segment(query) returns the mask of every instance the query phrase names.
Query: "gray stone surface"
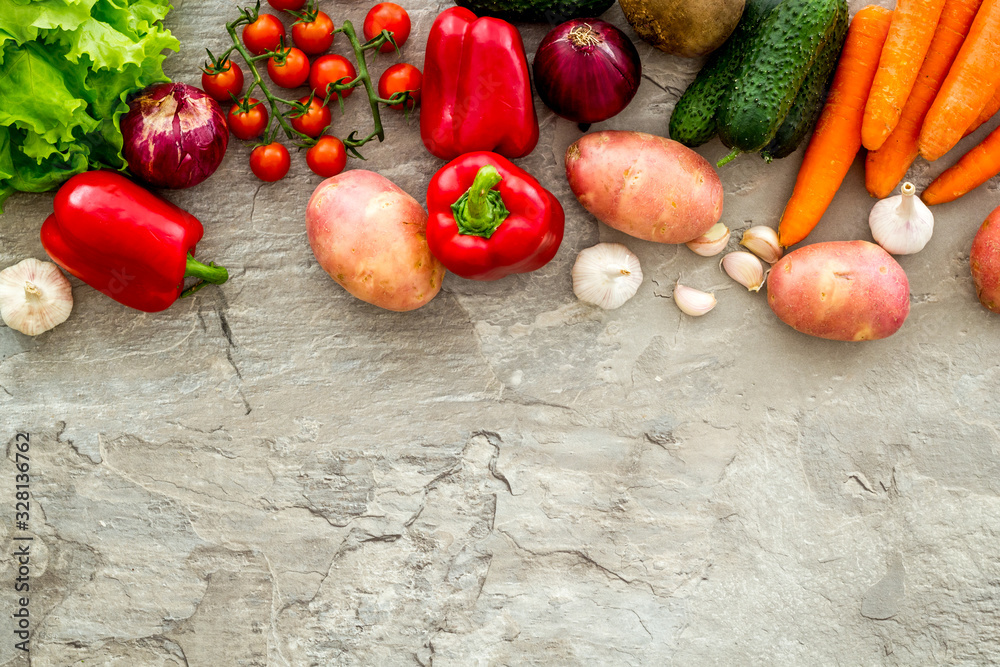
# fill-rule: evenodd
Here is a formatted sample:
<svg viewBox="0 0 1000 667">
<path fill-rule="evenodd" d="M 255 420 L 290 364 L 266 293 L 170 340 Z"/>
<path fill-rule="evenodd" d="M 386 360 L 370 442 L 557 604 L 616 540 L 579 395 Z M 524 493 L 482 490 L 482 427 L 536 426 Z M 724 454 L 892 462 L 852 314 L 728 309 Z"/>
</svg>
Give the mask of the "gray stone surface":
<svg viewBox="0 0 1000 667">
<path fill-rule="evenodd" d="M 232 280 L 158 314 L 133 312 L 74 280 L 75 310 L 68 322 L 34 340 L 0 327 L 0 412 L 9 454 L 2 469 L 0 664 L 28 664 L 13 641 L 13 440 L 18 430 L 32 434 L 32 665 L 198 666 L 241 665 L 988 665 L 1000 662 L 1000 468 L 997 393 L 1000 319 L 978 306 L 966 261 L 973 232 L 998 202 L 996 181 L 954 204 L 937 207 L 937 234 L 924 252 L 900 260 L 912 283 L 912 313 L 899 334 L 878 343 L 844 344 L 805 337 L 776 320 L 760 294 L 749 294 L 688 249 L 636 241 L 600 225 L 573 200 L 562 171 L 562 153 L 580 132 L 539 105 L 542 143 L 522 164 L 559 196 L 567 211 L 567 236 L 555 260 L 539 272 L 485 284 L 448 276 L 439 297 L 409 315 L 381 311 L 348 296 L 316 264 L 303 232 L 306 201 L 318 181 L 297 155 L 289 179 L 265 186 L 248 174 L 248 147 L 235 142 L 219 172 L 199 188 L 166 195 L 207 225 L 198 253 L 231 267 Z M 726 190 L 724 219 L 738 237 L 751 224 L 776 224 L 802 156 L 769 164 L 745 155 L 720 171 Z M 576 302 L 569 271 L 578 251 L 599 241 L 624 241 L 640 258 L 646 278 L 637 296 L 618 311 L 604 312 Z M 701 63 L 670 57 L 639 42 L 645 73 L 638 97 L 622 115 L 598 126 L 665 133 L 668 112 Z M 204 46 L 220 50 L 234 2 L 184 0 L 168 19 L 184 50 L 167 61 L 171 76 L 196 84 Z M 387 144 L 369 149 L 367 164 L 421 200 L 438 162 L 425 154 L 415 125 L 390 114 Z M 44 254 L 37 235 L 52 195 L 17 195 L 0 218 L 0 265 Z M 812 240 L 868 238 L 868 199 L 859 160 Z M 701 320 L 683 316 L 670 300 L 676 279 L 717 293 L 719 307 Z M 415 28 L 403 56 L 420 66 L 424 39 L 441 4 L 409 5 Z M 335 129 L 342 135 L 365 120 L 362 100 L 351 98 Z M 336 22 L 361 23 L 368 4 L 326 4 Z M 915 166 L 911 177 L 921 189 L 953 159 Z M 526 47 L 533 52 L 546 27 L 525 26 Z M 714 161 L 726 151 L 716 140 L 700 151 Z M 617 7 L 607 17 L 626 27 Z M 963 143 L 968 148 L 996 122 Z"/>
</svg>

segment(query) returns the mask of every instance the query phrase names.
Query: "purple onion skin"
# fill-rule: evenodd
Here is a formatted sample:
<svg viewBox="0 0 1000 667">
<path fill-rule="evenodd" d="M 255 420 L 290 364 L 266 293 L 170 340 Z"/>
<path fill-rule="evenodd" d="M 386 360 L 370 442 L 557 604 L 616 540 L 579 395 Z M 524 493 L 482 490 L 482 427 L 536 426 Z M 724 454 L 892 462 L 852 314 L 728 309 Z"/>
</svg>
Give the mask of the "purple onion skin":
<svg viewBox="0 0 1000 667">
<path fill-rule="evenodd" d="M 154 187 L 178 189 L 191 187 L 202 182 L 215 172 L 223 160 L 228 145 L 229 133 L 225 115 L 217 102 L 198 88 L 182 83 L 164 83 L 151 86 L 141 91 L 129 101 L 129 111 L 121 117 L 120 127 L 124 140 L 123 154 L 132 173 Z"/>
<path fill-rule="evenodd" d="M 631 41 L 621 30 L 601 19 L 588 19 L 574 19 L 561 24 L 549 32 L 538 47 L 533 63 L 535 86 L 543 102 L 558 115 L 578 123 L 587 124 L 603 121 L 619 113 L 630 103 L 638 89 L 641 76 L 640 56 Z"/>
</svg>

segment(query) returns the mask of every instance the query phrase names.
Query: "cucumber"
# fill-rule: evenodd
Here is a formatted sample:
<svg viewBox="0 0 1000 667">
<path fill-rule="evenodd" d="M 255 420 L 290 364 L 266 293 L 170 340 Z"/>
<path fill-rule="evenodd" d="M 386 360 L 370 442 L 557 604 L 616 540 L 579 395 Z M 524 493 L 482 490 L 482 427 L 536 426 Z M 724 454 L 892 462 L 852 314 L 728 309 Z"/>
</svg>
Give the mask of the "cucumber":
<svg viewBox="0 0 1000 667">
<path fill-rule="evenodd" d="M 767 162 L 786 157 L 795 151 L 804 138 L 811 133 L 824 105 L 825 97 L 834 73 L 844 44 L 849 23 L 849 14 L 845 6 L 838 17 L 833 33 L 810 70 L 788 114 L 772 140 L 760 153 Z"/>
<path fill-rule="evenodd" d="M 693 82 L 687 88 L 676 104 L 669 122 L 669 137 L 689 147 L 697 147 L 707 142 L 717 134 L 716 113 L 749 42 L 765 17 L 782 0 L 747 0 L 741 20 L 733 34 L 718 51 L 712 54 Z"/>
<path fill-rule="evenodd" d="M 742 152 L 758 152 L 772 140 L 786 117 L 813 64 L 838 24 L 838 18 L 846 8 L 846 0 L 785 0 L 764 19 L 737 71 L 734 82 L 722 101 L 717 119 L 719 135 L 725 145 L 735 150 L 720 162 L 720 166 Z"/>
</svg>

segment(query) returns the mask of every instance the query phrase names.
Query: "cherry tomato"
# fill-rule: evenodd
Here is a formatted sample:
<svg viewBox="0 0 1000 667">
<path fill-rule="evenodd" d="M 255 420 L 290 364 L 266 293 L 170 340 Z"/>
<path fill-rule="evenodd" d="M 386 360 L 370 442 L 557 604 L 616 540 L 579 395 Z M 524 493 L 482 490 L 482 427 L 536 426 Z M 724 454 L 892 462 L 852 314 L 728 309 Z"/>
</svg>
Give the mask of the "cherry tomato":
<svg viewBox="0 0 1000 667">
<path fill-rule="evenodd" d="M 227 59 L 217 68 L 210 68 L 203 71 L 201 79 L 203 90 L 214 99 L 220 102 L 228 102 L 243 91 L 244 83 L 244 76 L 240 67 L 236 64 Z"/>
<path fill-rule="evenodd" d="M 275 51 L 279 48 L 281 40 L 285 35 L 285 27 L 278 18 L 270 14 L 259 14 L 258 19 L 244 27 L 242 35 L 243 41 L 247 49 L 255 55 L 260 55 L 269 51 Z"/>
<path fill-rule="evenodd" d="M 310 86 L 317 96 L 323 99 L 326 95 L 328 85 L 336 83 L 341 79 L 346 79 L 340 83 L 346 83 L 355 79 L 357 74 L 353 64 L 346 58 L 340 55 L 327 55 L 317 58 L 313 63 L 309 77 Z M 346 98 L 352 93 L 353 89 L 342 91 L 341 96 Z"/>
<path fill-rule="evenodd" d="M 298 100 L 301 104 L 309 103 L 308 110 L 303 114 L 299 116 L 293 116 L 290 121 L 293 128 L 297 131 L 311 137 L 318 137 L 329 125 L 331 121 L 331 112 L 329 108 L 323 104 L 322 100 L 314 97 L 310 103 L 308 96 Z"/>
<path fill-rule="evenodd" d="M 339 138 L 328 135 L 324 135 L 307 151 L 306 160 L 309 167 L 313 172 L 322 177 L 327 178 L 334 176 L 342 172 L 346 165 L 347 156 L 344 145 Z"/>
<path fill-rule="evenodd" d="M 409 90 L 412 98 L 406 102 L 407 108 L 412 109 L 419 103 L 422 75 L 419 69 L 407 63 L 397 63 L 386 69 L 381 76 L 378 83 L 378 93 L 380 98 L 389 99 L 393 94 Z M 403 103 L 390 106 L 394 109 L 403 109 Z"/>
<path fill-rule="evenodd" d="M 293 41 L 301 50 L 308 54 L 313 55 L 324 53 L 330 48 L 334 40 L 334 23 L 327 14 L 321 11 L 317 11 L 311 21 L 301 20 L 293 24 L 291 30 Z"/>
<path fill-rule="evenodd" d="M 306 0 L 268 0 L 268 4 L 273 8 L 277 10 L 288 10 L 297 11 L 302 9 L 306 3 Z"/>
<path fill-rule="evenodd" d="M 368 12 L 363 24 L 363 32 L 366 40 L 370 40 L 379 35 L 382 30 L 388 30 L 392 32 L 397 46 L 401 47 L 406 41 L 411 31 L 411 22 L 407 12 L 400 5 L 390 2 L 384 2 L 376 5 Z M 392 44 L 387 42 L 380 47 L 379 51 L 383 53 L 394 51 Z"/>
<path fill-rule="evenodd" d="M 276 142 L 259 146 L 253 149 L 250 158 L 251 171 L 260 179 L 267 182 L 274 182 L 281 179 L 288 173 L 290 166 L 290 156 L 287 150 L 282 144 Z"/>
<path fill-rule="evenodd" d="M 267 64 L 268 75 L 275 84 L 281 87 L 290 89 L 299 87 L 305 83 L 309 77 L 310 66 L 308 58 L 304 52 L 297 48 L 289 48 L 284 51 L 284 62 L 279 64 L 277 56 L 268 59 Z"/>
<path fill-rule="evenodd" d="M 247 112 L 242 111 L 239 104 L 234 104 L 228 114 L 228 125 L 233 134 L 239 139 L 248 140 L 259 137 L 266 128 L 268 121 L 268 113 L 264 105 L 254 98 L 248 98 L 249 109 Z"/>
</svg>

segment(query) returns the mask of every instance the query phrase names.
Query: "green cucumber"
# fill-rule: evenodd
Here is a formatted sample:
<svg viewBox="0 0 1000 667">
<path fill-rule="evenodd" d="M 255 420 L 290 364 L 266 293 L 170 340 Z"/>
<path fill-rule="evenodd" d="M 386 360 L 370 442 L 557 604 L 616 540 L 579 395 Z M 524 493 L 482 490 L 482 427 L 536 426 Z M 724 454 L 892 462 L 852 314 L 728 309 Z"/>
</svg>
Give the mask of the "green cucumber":
<svg viewBox="0 0 1000 667">
<path fill-rule="evenodd" d="M 833 33 L 810 70 L 787 116 L 773 139 L 760 153 L 767 162 L 786 157 L 795 151 L 799 145 L 812 131 L 824 105 L 825 97 L 834 73 L 844 44 L 849 23 L 849 15 L 846 5 L 839 14 Z"/>
<path fill-rule="evenodd" d="M 719 162 L 719 167 L 742 152 L 757 152 L 769 144 L 784 121 L 813 64 L 838 24 L 838 19 L 846 7 L 846 0 L 784 0 L 764 20 L 740 65 L 733 84 L 722 101 L 717 119 L 719 135 L 725 145 L 733 149 L 731 154 Z"/>
<path fill-rule="evenodd" d="M 733 34 L 718 51 L 712 54 L 695 79 L 688 87 L 675 105 L 669 123 L 669 137 L 689 147 L 697 147 L 707 142 L 717 134 L 716 113 L 742 57 L 761 22 L 782 0 L 747 0 L 741 20 Z"/>
</svg>

